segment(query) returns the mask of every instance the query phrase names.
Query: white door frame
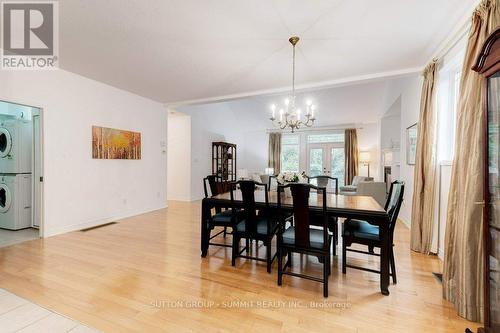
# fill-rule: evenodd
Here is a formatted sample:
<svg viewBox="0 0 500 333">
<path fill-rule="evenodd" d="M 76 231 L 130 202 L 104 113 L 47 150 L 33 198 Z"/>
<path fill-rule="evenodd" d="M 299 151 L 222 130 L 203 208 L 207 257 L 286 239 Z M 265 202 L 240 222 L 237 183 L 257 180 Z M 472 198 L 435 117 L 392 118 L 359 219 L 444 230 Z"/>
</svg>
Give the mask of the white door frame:
<svg viewBox="0 0 500 333">
<path fill-rule="evenodd" d="M 40 148 L 40 177 L 42 178 L 37 180 L 40 182 L 40 191 L 39 195 L 38 202 L 40 209 L 40 216 L 39 237 L 44 239 L 45 231 L 45 226 L 44 213 L 45 209 L 44 190 L 44 185 L 45 181 L 44 174 L 44 108 L 42 107 L 19 102 L 14 100 L 8 100 L 0 99 L 0 102 L 3 102 L 22 106 L 39 109 L 40 113 L 39 117 L 40 119 L 40 135 L 38 139 Z M 32 183 L 34 184 L 36 180 Z"/>
</svg>

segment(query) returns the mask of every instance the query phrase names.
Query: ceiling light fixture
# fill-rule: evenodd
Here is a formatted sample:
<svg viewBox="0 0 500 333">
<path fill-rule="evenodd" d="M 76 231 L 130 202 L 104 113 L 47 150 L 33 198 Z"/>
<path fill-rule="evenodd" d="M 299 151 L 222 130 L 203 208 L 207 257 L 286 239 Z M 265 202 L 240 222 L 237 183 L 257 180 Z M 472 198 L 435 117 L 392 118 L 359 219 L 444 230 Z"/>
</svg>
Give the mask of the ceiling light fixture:
<svg viewBox="0 0 500 333">
<path fill-rule="evenodd" d="M 300 38 L 296 36 L 292 36 L 289 40 L 293 47 L 293 56 L 292 79 L 292 87 L 291 96 L 284 101 L 284 107 L 278 110 L 275 104 L 271 105 L 271 112 L 272 112 L 270 120 L 278 127 L 283 130 L 289 127 L 292 133 L 302 126 L 310 127 L 314 124 L 316 107 L 311 100 L 306 100 L 305 107 L 306 111 L 303 119 L 302 110 L 296 105 L 295 82 L 295 48 Z M 276 112 L 279 112 L 279 119 L 276 118 Z"/>
</svg>

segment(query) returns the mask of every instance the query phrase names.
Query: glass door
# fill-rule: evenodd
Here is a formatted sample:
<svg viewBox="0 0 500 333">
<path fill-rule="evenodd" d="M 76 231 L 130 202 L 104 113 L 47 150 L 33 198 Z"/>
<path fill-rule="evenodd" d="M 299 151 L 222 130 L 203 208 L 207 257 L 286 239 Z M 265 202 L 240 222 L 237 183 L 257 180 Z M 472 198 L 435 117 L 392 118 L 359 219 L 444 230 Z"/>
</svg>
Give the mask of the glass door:
<svg viewBox="0 0 500 333">
<path fill-rule="evenodd" d="M 311 177 L 323 175 L 329 176 L 338 179 L 338 185 L 340 186 L 344 185 L 344 180 L 345 176 L 344 173 L 345 167 L 344 146 L 340 147 L 338 145 L 327 143 L 323 143 L 319 144 L 308 144 L 308 167 L 307 174 Z M 334 192 L 335 188 L 335 182 L 329 181 L 327 190 L 330 192 Z"/>
<path fill-rule="evenodd" d="M 345 151 L 344 147 L 332 147 L 330 153 L 330 165 L 329 174 L 330 176 L 338 179 L 339 186 L 345 185 Z"/>
<path fill-rule="evenodd" d="M 323 175 L 327 175 L 327 166 L 326 159 L 328 158 L 327 153 L 327 149 L 324 145 L 318 144 L 310 145 L 308 151 L 308 172 L 307 174 L 311 177 Z"/>
</svg>

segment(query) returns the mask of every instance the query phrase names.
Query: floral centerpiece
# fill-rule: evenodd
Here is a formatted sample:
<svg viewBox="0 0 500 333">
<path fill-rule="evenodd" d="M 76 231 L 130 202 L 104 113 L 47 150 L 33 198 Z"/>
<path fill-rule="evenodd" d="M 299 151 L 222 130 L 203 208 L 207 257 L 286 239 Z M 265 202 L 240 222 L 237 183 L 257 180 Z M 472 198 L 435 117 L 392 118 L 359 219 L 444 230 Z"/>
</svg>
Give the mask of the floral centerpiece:
<svg viewBox="0 0 500 333">
<path fill-rule="evenodd" d="M 283 172 L 285 173 L 280 173 L 277 177 L 278 182 L 282 184 L 291 183 L 301 183 L 306 182 L 305 178 L 300 173 L 292 172 Z"/>
<path fill-rule="evenodd" d="M 281 173 L 277 176 L 277 180 L 280 184 L 295 183 L 307 183 L 307 180 L 302 174 L 294 172 L 283 172 L 285 173 Z M 285 196 L 290 197 L 291 197 L 291 193 L 290 188 L 285 188 Z"/>
</svg>

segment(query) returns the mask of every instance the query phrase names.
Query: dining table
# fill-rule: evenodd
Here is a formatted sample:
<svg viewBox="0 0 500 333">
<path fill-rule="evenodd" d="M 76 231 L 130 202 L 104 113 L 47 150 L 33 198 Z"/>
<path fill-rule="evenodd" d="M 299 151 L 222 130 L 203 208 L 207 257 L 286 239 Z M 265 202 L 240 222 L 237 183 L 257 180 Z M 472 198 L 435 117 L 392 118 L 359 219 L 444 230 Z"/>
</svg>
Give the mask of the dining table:
<svg viewBox="0 0 500 333">
<path fill-rule="evenodd" d="M 381 260 L 380 265 L 380 290 L 383 295 L 389 295 L 389 253 L 392 246 L 389 233 L 389 216 L 385 210 L 373 197 L 367 196 L 355 196 L 327 193 L 327 214 L 330 216 L 349 219 L 357 219 L 362 220 L 379 227 L 379 235 L 381 242 L 380 256 Z M 208 253 L 210 233 L 209 226 L 209 220 L 212 209 L 218 209 L 230 208 L 237 209 L 243 206 L 241 191 L 234 191 L 233 202 L 229 192 L 202 199 L 201 230 L 201 256 L 206 257 Z M 315 192 L 311 192 L 309 198 L 309 210 L 313 213 L 321 213 L 323 208 L 323 200 L 322 195 Z M 293 198 L 285 193 L 280 192 L 282 209 L 290 211 L 293 210 Z M 257 210 L 266 208 L 265 191 L 255 191 L 255 202 Z M 278 191 L 269 191 L 268 196 L 269 209 L 274 210 L 278 209 L 277 203 L 278 195 Z"/>
</svg>

